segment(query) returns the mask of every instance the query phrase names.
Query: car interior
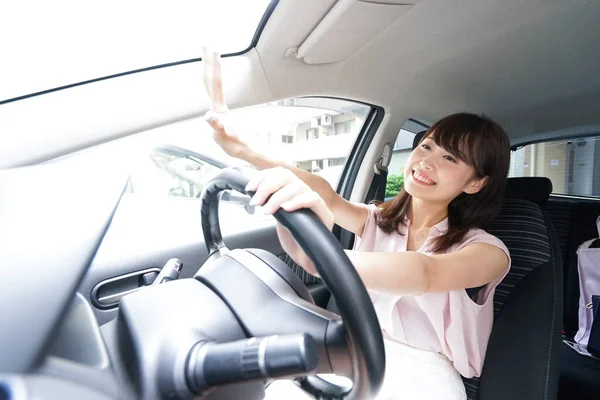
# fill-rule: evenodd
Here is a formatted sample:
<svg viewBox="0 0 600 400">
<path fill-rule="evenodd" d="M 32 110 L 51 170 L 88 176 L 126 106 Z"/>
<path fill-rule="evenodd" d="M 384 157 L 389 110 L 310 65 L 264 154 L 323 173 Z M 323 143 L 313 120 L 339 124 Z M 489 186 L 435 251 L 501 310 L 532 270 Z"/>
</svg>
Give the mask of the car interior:
<svg viewBox="0 0 600 400">
<path fill-rule="evenodd" d="M 157 17 L 131 22 L 117 4 L 109 3 L 96 17 L 85 8 L 75 8 L 68 38 L 77 35 L 83 43 L 44 61 L 19 55 L 18 35 L 6 49 L 8 65 L 0 68 L 0 203 L 0 400 L 72 398 L 101 399 L 262 399 L 269 382 L 288 378 L 313 398 L 367 399 L 375 397 L 385 370 L 381 332 L 368 293 L 343 250 L 352 248 L 355 236 L 336 225 L 330 234 L 311 212 L 278 212 L 272 218 L 248 203 L 249 170 L 218 153 L 203 117 L 211 105 L 203 84 L 202 45 L 188 34 L 205 20 L 217 21 L 206 36 L 231 36 L 244 12 L 225 1 L 223 14 L 193 15 L 180 4 L 155 9 Z M 598 49 L 600 2 L 592 0 L 263 0 L 241 47 L 225 46 L 222 57 L 224 93 L 232 113 L 261 112 L 260 124 L 278 107 L 303 106 L 313 110 L 336 109 L 334 116 L 308 117 L 302 142 L 287 133 L 277 137 L 279 155 L 287 144 L 297 144 L 297 153 L 321 150 L 327 142 L 339 152 L 307 163 L 306 169 L 323 175 L 344 199 L 365 203 L 389 200 L 392 175 L 402 175 L 403 167 L 395 164 L 419 144 L 428 127 L 447 114 L 464 111 L 488 115 L 505 127 L 511 142 L 511 167 L 500 214 L 484 229 L 502 240 L 510 251 L 512 266 L 493 296 L 495 319 L 481 378 L 463 379 L 468 399 L 600 399 L 600 359 L 578 348 L 573 339 L 579 327 L 580 282 L 577 251 L 582 242 L 599 237 L 595 222 L 600 213 L 600 55 Z M 86 23 L 93 25 L 95 17 L 117 25 L 154 29 L 148 62 L 86 75 L 81 63 L 97 64 L 109 49 L 100 35 L 86 45 Z M 132 162 L 150 152 L 152 168 L 190 182 L 171 189 L 170 179 L 159 196 L 141 194 L 145 183 L 132 172 Z M 320 278 L 307 273 L 283 251 L 275 230 L 276 220 L 288 228 L 317 266 Z M 41 13 L 30 36 L 23 34 L 24 45 L 53 48 L 52 17 L 60 8 Z M 27 16 L 26 8 L 2 13 L 8 27 Z M 178 130 L 192 136 L 188 148 L 174 140 Z M 129 46 L 144 46 L 142 35 L 121 39 Z M 352 385 L 326 380 L 327 373 L 348 377 Z M 162 29 L 167 20 L 183 28 Z M 48 76 L 47 86 L 33 85 Z"/>
</svg>

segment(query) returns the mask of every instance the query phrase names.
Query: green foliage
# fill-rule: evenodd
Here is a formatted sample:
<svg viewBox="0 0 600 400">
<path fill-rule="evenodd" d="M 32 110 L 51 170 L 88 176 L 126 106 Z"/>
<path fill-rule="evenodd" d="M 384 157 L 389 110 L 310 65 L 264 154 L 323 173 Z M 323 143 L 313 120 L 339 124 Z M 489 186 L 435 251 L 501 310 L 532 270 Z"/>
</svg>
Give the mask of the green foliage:
<svg viewBox="0 0 600 400">
<path fill-rule="evenodd" d="M 385 198 L 393 197 L 397 195 L 402 189 L 404 184 L 404 175 L 399 175 L 391 174 L 393 175 L 388 175 L 387 180 L 386 187 Z"/>
</svg>

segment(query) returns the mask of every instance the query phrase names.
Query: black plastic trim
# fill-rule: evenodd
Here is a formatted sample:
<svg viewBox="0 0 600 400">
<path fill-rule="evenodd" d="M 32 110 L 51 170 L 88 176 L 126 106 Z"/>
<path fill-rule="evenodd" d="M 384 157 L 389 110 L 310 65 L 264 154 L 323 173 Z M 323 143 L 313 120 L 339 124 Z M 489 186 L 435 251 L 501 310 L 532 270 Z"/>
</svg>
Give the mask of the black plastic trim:
<svg viewBox="0 0 600 400">
<path fill-rule="evenodd" d="M 120 300 L 113 303 L 107 304 L 103 303 L 100 298 L 99 300 L 98 294 L 99 290 L 104 286 L 113 282 L 117 282 L 124 279 L 137 276 L 141 276 L 147 273 L 151 272 L 155 272 L 160 273 L 161 269 L 156 267 L 155 268 L 151 268 L 137 271 L 129 273 L 106 279 L 102 281 L 95 285 L 91 291 L 90 296 L 90 300 L 93 305 L 97 308 L 102 309 L 109 309 L 114 308 L 118 306 Z M 134 289 L 123 293 L 123 295 L 132 293 L 144 287 L 145 286 L 139 286 Z"/>
<path fill-rule="evenodd" d="M 371 105 L 372 108 L 348 157 L 349 161 L 343 171 L 338 184 L 337 192 L 344 198 L 349 200 L 359 171 L 369 147 L 382 120 L 384 115 L 383 107 Z M 348 249 L 351 247 L 354 239 L 354 234 L 345 230 L 338 225 L 335 225 L 332 232 L 337 239 L 341 242 L 343 248 Z"/>
<path fill-rule="evenodd" d="M 423 122 L 411 117 L 412 118 L 408 118 L 405 122 L 410 121 L 416 124 L 421 126 L 424 130 L 429 130 L 427 129 L 431 128 L 431 125 L 427 125 L 427 124 Z M 420 132 L 412 132 L 416 134 Z"/>
<path fill-rule="evenodd" d="M 592 137 L 597 137 L 600 135 L 600 131 L 594 130 L 595 131 L 586 132 L 573 135 L 562 135 L 554 137 L 550 139 L 540 139 L 523 142 L 520 142 L 516 144 L 511 145 L 511 151 L 515 151 L 519 149 L 528 145 L 542 143 L 546 143 L 559 141 L 564 140 L 566 141 L 571 140 L 582 139 Z"/>
<path fill-rule="evenodd" d="M 348 157 L 349 162 L 344 169 L 340 178 L 340 183 L 338 187 L 338 193 L 346 199 L 349 199 L 353 189 L 358 172 L 370 145 L 381 122 L 384 115 L 384 111 L 382 107 L 371 105 L 372 109 L 367 118 L 364 125 Z"/>
<path fill-rule="evenodd" d="M 592 197 L 573 195 L 555 193 L 551 193 L 549 198 L 551 199 L 553 198 L 556 200 L 560 200 L 564 199 L 571 200 L 581 200 L 590 203 L 596 202 L 600 202 L 600 198 L 596 197 Z"/>
</svg>

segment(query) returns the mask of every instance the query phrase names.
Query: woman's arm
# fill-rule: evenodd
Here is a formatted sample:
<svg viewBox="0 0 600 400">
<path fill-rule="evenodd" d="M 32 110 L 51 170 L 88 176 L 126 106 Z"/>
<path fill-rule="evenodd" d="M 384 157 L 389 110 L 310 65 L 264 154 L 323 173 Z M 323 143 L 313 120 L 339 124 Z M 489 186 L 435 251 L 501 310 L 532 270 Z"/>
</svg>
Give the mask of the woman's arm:
<svg viewBox="0 0 600 400">
<path fill-rule="evenodd" d="M 256 192 L 250 201 L 250 205 L 263 205 L 263 213 L 272 214 L 280 208 L 290 212 L 303 208 L 308 208 L 312 210 L 326 227 L 331 230 L 334 223 L 334 215 L 325 202 L 323 198 L 290 170 L 280 167 L 260 171 L 246 186 L 246 190 Z M 314 275 L 318 274 L 315 265 L 301 248 L 292 236 L 290 232 L 278 223 L 276 227 L 278 236 L 283 249 L 291 258 L 308 272 Z M 362 225 L 364 226 L 368 213 L 366 205 L 363 209 L 366 214 L 356 216 L 363 219 Z"/>
<path fill-rule="evenodd" d="M 296 176 L 305 183 L 322 198 L 327 206 L 334 215 L 334 222 L 343 228 L 361 237 L 368 213 L 366 204 L 349 202 L 338 194 L 325 179 L 309 172 L 287 164 L 281 161 L 270 158 L 253 150 L 249 145 L 242 147 L 238 158 L 245 160 L 260 170 L 278 167 L 290 170 Z"/>
<path fill-rule="evenodd" d="M 485 243 L 473 243 L 458 251 L 439 255 L 426 255 L 415 251 L 399 252 L 369 252 L 345 251 L 357 270 L 367 289 L 382 293 L 394 295 L 415 295 L 427 293 L 445 292 L 482 286 L 500 277 L 507 270 L 508 258 L 504 251 L 493 245 Z"/>
<path fill-rule="evenodd" d="M 225 103 L 222 86 L 221 59 L 219 54 L 205 49 L 203 60 L 205 85 L 211 101 L 211 111 L 206 115 L 206 119 L 213 129 L 213 138 L 228 155 L 244 160 L 260 170 L 271 169 L 278 167 L 289 170 L 306 184 L 323 199 L 333 214 L 335 223 L 360 236 L 362 232 L 367 215 L 366 205 L 352 203 L 337 194 L 325 179 L 316 175 L 267 156 L 258 152 L 247 143 L 226 124 L 228 109 Z M 270 193 L 259 191 L 255 204 L 261 204 Z"/>
</svg>

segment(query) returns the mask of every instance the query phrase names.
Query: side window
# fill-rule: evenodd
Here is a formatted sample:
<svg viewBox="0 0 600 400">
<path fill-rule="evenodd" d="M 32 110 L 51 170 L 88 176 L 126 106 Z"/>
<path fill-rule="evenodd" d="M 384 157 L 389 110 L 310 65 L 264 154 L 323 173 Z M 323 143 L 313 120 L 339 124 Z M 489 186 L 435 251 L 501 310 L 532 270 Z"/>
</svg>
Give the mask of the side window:
<svg viewBox="0 0 600 400">
<path fill-rule="evenodd" d="M 413 119 L 406 120 L 400 129 L 392 150 L 392 156 L 390 164 L 388 168 L 388 174 L 386 186 L 385 199 L 387 201 L 394 197 L 402 190 L 404 183 L 404 169 L 409 156 L 412 150 L 413 141 L 416 134 L 428 128 L 426 125 Z"/>
<path fill-rule="evenodd" d="M 513 152 L 512 151 L 509 177 L 546 177 L 551 180 L 554 194 L 588 197 L 600 197 L 600 136 L 586 138 L 552 141 L 527 145 Z"/>
<path fill-rule="evenodd" d="M 164 194 L 171 196 L 199 198 L 205 182 L 222 169 L 225 165 L 204 155 L 185 149 L 167 145 L 158 145 L 148 151 L 148 161 L 150 165 L 146 172 L 142 174 L 132 174 L 131 181 L 131 189 L 133 193 L 148 192 L 159 195 Z"/>
<path fill-rule="evenodd" d="M 321 176 L 336 188 L 349 153 L 370 111 L 369 106 L 344 100 L 319 98 L 293 98 L 232 111 L 232 127 L 248 142 L 265 154 Z M 245 165 L 242 161 L 227 156 L 213 141 L 211 128 L 201 118 L 155 129 L 151 136 L 155 142 L 132 174 L 131 192 L 165 196 L 176 196 L 194 198 L 200 194 L 204 184 L 221 169 L 233 165 Z"/>
</svg>

